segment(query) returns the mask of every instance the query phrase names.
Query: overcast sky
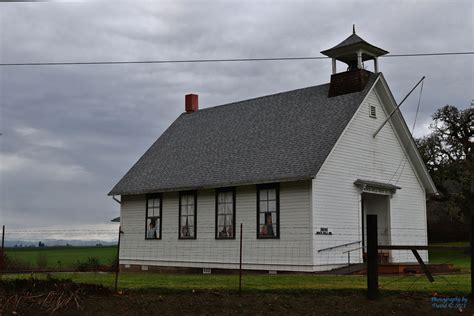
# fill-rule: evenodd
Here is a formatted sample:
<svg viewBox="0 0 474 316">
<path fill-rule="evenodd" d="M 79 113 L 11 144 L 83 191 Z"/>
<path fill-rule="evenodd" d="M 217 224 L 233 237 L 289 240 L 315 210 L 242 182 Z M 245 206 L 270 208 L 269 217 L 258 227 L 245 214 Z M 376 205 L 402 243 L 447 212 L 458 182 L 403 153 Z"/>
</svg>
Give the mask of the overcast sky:
<svg viewBox="0 0 474 316">
<path fill-rule="evenodd" d="M 330 77 L 330 60 L 231 63 L 55 66 L 1 67 L 0 72 L 0 176 L 0 223 L 12 229 L 93 228 L 110 229 L 109 219 L 119 215 L 119 207 L 107 194 L 112 187 L 184 109 L 184 95 L 191 92 L 198 93 L 201 108 L 273 93 L 326 83 Z M 154 3 L 139 1 L 128 2 L 102 1 L 63 3 L 0 3 L 0 63 L 175 59 L 246 58 L 305 56 L 320 56 L 320 51 L 331 47 L 351 35 L 353 22 L 361 38 L 394 54 L 436 52 L 473 51 L 473 1 L 409 1 L 233 1 L 173 1 Z M 421 108 L 414 136 L 424 135 L 435 109 L 448 103 L 466 109 L 473 98 L 473 55 L 468 56 L 381 58 L 379 64 L 397 100 L 401 99 L 422 76 L 426 75 Z M 418 95 L 418 89 L 401 108 L 409 126 L 413 123 Z"/>
</svg>

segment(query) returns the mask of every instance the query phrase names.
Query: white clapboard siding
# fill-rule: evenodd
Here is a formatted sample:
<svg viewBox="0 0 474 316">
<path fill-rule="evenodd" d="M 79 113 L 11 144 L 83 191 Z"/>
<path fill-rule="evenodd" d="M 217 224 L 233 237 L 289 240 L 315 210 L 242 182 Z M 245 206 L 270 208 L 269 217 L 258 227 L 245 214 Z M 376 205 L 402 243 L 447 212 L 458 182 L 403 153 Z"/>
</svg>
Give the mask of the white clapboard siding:
<svg viewBox="0 0 474 316">
<path fill-rule="evenodd" d="M 236 188 L 236 228 L 237 238 L 233 240 L 215 240 L 215 190 L 199 190 L 197 196 L 197 240 L 178 240 L 178 192 L 163 193 L 163 209 L 162 240 L 145 240 L 145 196 L 123 196 L 121 210 L 122 228 L 123 232 L 120 253 L 120 264 L 154 265 L 158 266 L 226 268 L 234 269 L 238 268 L 240 223 L 243 223 L 243 257 L 244 269 L 311 271 L 313 267 L 311 213 L 311 181 L 280 183 L 280 239 L 265 240 L 257 238 L 256 190 L 256 186 L 244 186 Z"/>
<path fill-rule="evenodd" d="M 394 184 L 402 187 L 390 198 L 390 214 L 389 219 L 391 243 L 395 245 L 414 244 L 427 245 L 425 190 L 418 179 L 395 132 L 391 123 L 387 123 L 376 137 L 372 137 L 375 130 L 380 126 L 387 116 L 375 89 L 367 97 L 358 110 L 319 172 L 313 181 L 313 224 L 316 231 L 321 227 L 327 227 L 333 235 L 314 235 L 314 255 L 315 265 L 330 264 L 345 264 L 349 260 L 343 251 L 356 248 L 361 245 L 353 245 L 322 252 L 317 250 L 350 242 L 362 240 L 361 229 L 360 190 L 353 184 L 356 179 L 362 179 Z M 412 262 L 416 261 L 410 251 L 392 251 L 392 262 Z M 354 251 L 351 257 L 351 263 L 361 261 L 361 251 Z M 370 105 L 376 107 L 377 117 L 373 118 L 369 116 Z M 427 261 L 427 253 L 422 251 L 422 257 Z"/>
</svg>

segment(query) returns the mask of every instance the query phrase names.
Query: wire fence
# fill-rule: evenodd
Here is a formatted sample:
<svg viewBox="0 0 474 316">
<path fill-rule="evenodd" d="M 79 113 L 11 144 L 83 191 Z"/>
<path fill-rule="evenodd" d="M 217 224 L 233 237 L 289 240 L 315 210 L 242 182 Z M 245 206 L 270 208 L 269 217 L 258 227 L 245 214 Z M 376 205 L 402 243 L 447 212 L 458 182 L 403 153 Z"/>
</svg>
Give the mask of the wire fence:
<svg viewBox="0 0 474 316">
<path fill-rule="evenodd" d="M 315 227 L 310 222 L 306 225 L 275 225 L 265 228 L 254 225 L 232 227 L 223 234 L 213 225 L 197 224 L 190 235 L 183 236 L 182 231 L 173 225 L 164 225 L 155 231 L 152 238 L 147 234 L 147 225 L 129 222 L 121 229 L 119 249 L 116 244 L 119 234 L 118 229 L 85 230 L 81 229 L 59 230 L 37 230 L 25 229 L 7 230 L 5 234 L 2 267 L 3 272 L 86 271 L 102 271 L 115 272 L 119 262 L 120 272 L 154 271 L 159 272 L 184 272 L 198 274 L 230 274 L 241 273 L 244 279 L 256 274 L 301 274 L 309 278 L 336 275 L 354 280 L 356 287 L 364 286 L 366 281 L 364 276 L 368 274 L 369 247 L 371 237 L 367 232 L 367 223 L 363 222 L 364 228 L 346 224 L 329 227 Z M 469 241 L 454 243 L 429 244 L 426 227 L 387 225 L 380 221 L 376 229 L 377 237 L 376 259 L 377 265 L 378 289 L 409 291 L 428 288 L 440 292 L 447 291 L 462 292 L 470 291 L 471 255 Z M 101 235 L 109 239 L 108 243 L 98 242 L 88 246 L 59 245 L 51 240 L 66 232 L 68 236 L 73 235 L 91 240 L 101 240 Z M 31 240 L 15 246 L 12 241 L 21 240 Z M 331 288 L 332 279 L 328 279 L 325 288 Z M 116 261 L 118 249 L 120 259 Z"/>
</svg>

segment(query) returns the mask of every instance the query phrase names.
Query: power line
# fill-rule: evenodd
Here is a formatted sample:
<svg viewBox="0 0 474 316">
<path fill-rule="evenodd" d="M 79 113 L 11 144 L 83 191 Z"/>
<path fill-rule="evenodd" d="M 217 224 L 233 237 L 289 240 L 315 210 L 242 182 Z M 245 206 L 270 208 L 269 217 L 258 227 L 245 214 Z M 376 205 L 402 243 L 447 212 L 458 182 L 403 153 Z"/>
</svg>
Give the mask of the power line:
<svg viewBox="0 0 474 316">
<path fill-rule="evenodd" d="M 438 56 L 457 55 L 473 55 L 474 53 L 474 51 L 468 51 L 464 52 L 450 52 L 430 53 L 422 53 L 402 54 L 390 54 L 382 56 L 379 57 L 414 57 L 433 56 Z"/>
<path fill-rule="evenodd" d="M 308 56 L 306 57 L 285 57 L 263 58 L 242 58 L 220 59 L 194 59 L 172 60 L 153 60 L 131 61 L 99 61 L 77 62 L 36 62 L 14 63 L 0 63 L 0 66 L 4 67 L 11 66 L 53 66 L 76 65 L 108 65 L 131 64 L 161 64 L 184 63 L 206 63 L 229 62 L 248 62 L 271 61 L 281 61 L 304 60 L 316 60 L 329 59 L 329 57 L 317 56 Z M 398 54 L 393 54 L 382 56 L 380 57 L 417 57 L 438 56 L 461 55 L 474 55 L 474 51 L 468 51 L 464 52 L 450 52 L 428 53 Z"/>
<path fill-rule="evenodd" d="M 155 60 L 133 61 L 102 61 L 80 62 L 60 62 L 26 63 L 0 63 L 0 66 L 44 66 L 67 65 L 105 65 L 128 64 L 159 64 L 182 63 L 202 63 L 225 62 L 240 62 L 273 61 L 296 60 L 326 59 L 329 57 L 277 57 L 275 58 L 246 58 L 224 59 L 200 59 L 178 60 Z"/>
</svg>

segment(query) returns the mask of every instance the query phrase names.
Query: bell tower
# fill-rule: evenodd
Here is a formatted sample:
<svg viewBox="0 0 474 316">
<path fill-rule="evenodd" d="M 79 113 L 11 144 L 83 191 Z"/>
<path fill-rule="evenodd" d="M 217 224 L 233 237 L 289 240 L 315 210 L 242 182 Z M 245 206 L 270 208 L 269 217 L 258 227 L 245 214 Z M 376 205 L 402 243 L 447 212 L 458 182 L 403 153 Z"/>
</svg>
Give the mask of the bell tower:
<svg viewBox="0 0 474 316">
<path fill-rule="evenodd" d="M 364 69 L 364 62 L 370 60 L 374 60 L 374 72 L 378 74 L 378 57 L 387 54 L 388 52 L 367 42 L 357 35 L 355 31 L 355 25 L 353 25 L 353 33 L 338 45 L 320 52 L 332 59 L 332 70 L 331 81 L 328 96 L 331 97 L 362 91 L 364 88 L 370 76 L 371 72 Z M 347 64 L 347 70 L 342 72 L 337 73 L 336 65 L 336 61 L 340 61 Z"/>
</svg>

